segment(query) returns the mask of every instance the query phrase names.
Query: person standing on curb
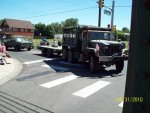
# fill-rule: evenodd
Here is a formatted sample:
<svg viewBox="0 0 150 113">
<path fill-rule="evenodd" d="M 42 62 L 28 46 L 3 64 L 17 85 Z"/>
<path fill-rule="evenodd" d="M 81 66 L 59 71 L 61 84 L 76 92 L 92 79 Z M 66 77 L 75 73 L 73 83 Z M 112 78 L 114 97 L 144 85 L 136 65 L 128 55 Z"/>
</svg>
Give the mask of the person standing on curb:
<svg viewBox="0 0 150 113">
<path fill-rule="evenodd" d="M 6 50 L 5 43 L 4 45 L 3 41 L 0 47 L 0 56 L 4 57 L 1 59 L 3 60 L 7 63 L 5 64 L 11 64 L 8 62 L 7 61 L 6 59 L 11 57 L 10 56 Z"/>
</svg>

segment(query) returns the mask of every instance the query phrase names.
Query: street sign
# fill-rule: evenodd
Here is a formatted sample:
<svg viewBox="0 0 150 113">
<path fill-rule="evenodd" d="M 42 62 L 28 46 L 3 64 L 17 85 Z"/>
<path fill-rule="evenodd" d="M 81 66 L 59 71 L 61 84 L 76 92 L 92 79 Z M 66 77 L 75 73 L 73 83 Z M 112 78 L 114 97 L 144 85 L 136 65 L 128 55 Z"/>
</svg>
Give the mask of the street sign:
<svg viewBox="0 0 150 113">
<path fill-rule="evenodd" d="M 104 14 L 108 15 L 109 17 L 111 14 L 111 12 L 107 10 L 104 10 Z"/>
</svg>

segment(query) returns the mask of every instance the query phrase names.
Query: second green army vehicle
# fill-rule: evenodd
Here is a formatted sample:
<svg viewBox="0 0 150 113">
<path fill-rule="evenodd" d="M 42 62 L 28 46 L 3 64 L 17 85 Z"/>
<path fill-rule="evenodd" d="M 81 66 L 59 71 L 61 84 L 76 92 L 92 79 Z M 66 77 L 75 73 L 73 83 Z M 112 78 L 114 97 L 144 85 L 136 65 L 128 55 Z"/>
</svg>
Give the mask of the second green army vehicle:
<svg viewBox="0 0 150 113">
<path fill-rule="evenodd" d="M 20 51 L 20 50 L 25 48 L 29 51 L 34 47 L 31 39 L 25 37 L 19 36 L 15 36 L 17 37 L 13 37 L 5 39 L 4 42 L 7 49 L 11 47 L 14 47 L 16 49 L 14 50 Z"/>
</svg>

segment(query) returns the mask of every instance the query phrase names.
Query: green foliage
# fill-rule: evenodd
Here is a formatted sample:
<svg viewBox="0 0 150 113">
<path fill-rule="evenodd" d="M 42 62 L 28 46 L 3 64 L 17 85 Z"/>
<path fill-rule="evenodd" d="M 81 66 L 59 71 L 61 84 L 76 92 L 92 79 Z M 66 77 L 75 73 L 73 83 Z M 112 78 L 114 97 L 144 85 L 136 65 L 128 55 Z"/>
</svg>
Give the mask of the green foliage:
<svg viewBox="0 0 150 113">
<path fill-rule="evenodd" d="M 63 27 L 76 26 L 78 25 L 78 19 L 76 18 L 68 18 L 70 19 L 66 19 L 62 24 L 63 24 Z"/>
<path fill-rule="evenodd" d="M 62 34 L 62 25 L 57 22 L 53 23 L 51 23 L 51 26 L 54 28 L 55 34 Z"/>
<path fill-rule="evenodd" d="M 49 38 L 54 38 L 55 32 L 55 31 L 52 25 L 50 25 L 50 24 L 46 26 L 45 31 L 45 35 L 51 37 Z"/>
<path fill-rule="evenodd" d="M 125 37 L 125 33 L 129 33 L 130 32 L 128 28 L 127 27 L 123 27 L 122 30 L 117 30 L 116 33 L 113 34 L 118 36 L 118 39 L 121 39 L 123 41 L 127 41 L 128 39 L 129 38 Z"/>
<path fill-rule="evenodd" d="M 41 23 L 35 24 L 35 29 L 39 31 L 39 35 L 45 35 L 46 24 L 45 26 L 45 24 L 40 22 Z"/>
<path fill-rule="evenodd" d="M 36 28 L 35 35 L 36 36 L 39 36 L 41 33 L 41 36 L 47 36 L 51 38 L 54 38 L 54 35 L 57 34 L 62 34 L 63 32 L 63 28 L 66 27 L 73 26 L 77 26 L 78 24 L 78 19 L 76 18 L 68 18 L 70 19 L 65 19 L 67 20 L 60 22 L 62 23 L 54 22 L 56 23 L 52 23 L 46 26 L 45 24 L 40 22 L 41 23 L 35 24 L 35 30 Z M 39 37 L 35 37 L 37 38 Z"/>
<path fill-rule="evenodd" d="M 123 27 L 122 30 L 122 32 L 127 33 L 129 33 L 130 32 L 128 28 L 127 27 Z"/>
<path fill-rule="evenodd" d="M 4 19 L 0 19 L 0 25 L 1 25 Z"/>
<path fill-rule="evenodd" d="M 35 24 L 35 28 L 37 32 L 38 30 L 38 34 L 36 35 L 40 36 L 38 35 L 44 36 L 51 37 L 49 38 L 54 38 L 55 32 L 55 31 L 52 25 L 50 25 L 50 24 L 46 26 L 44 23 L 37 23 L 39 24 Z"/>
</svg>

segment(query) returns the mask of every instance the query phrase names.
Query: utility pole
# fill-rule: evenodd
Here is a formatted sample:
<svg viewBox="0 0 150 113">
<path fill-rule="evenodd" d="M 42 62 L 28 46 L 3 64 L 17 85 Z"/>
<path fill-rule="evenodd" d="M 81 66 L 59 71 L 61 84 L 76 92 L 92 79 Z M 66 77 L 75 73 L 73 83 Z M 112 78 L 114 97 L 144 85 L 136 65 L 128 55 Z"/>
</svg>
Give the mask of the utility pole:
<svg viewBox="0 0 150 113">
<path fill-rule="evenodd" d="M 150 0 L 132 0 L 132 11 L 131 26 L 131 30 L 129 50 L 129 56 L 127 74 L 126 84 L 125 93 L 125 98 L 128 98 L 128 100 L 124 101 L 123 113 L 150 113 L 150 51 L 150 31 L 149 33 L 150 27 Z"/>
<path fill-rule="evenodd" d="M 98 27 L 102 26 L 101 25 L 101 7 L 99 7 L 99 14 L 98 18 L 99 16 L 98 21 Z"/>
<path fill-rule="evenodd" d="M 99 9 L 98 20 L 98 27 L 101 27 L 101 10 L 103 6 L 104 8 L 104 0 L 101 0 L 97 1 Z"/>
<path fill-rule="evenodd" d="M 100 1 L 97 1 L 99 10 L 98 15 L 98 27 L 102 26 L 101 25 L 101 9 L 100 2 L 102 1 L 98 0 Z"/>
<path fill-rule="evenodd" d="M 112 13 L 111 20 L 111 30 L 113 28 L 114 16 L 114 10 L 115 4 L 115 0 L 113 0 L 112 5 L 112 10 L 111 8 Z"/>
</svg>

